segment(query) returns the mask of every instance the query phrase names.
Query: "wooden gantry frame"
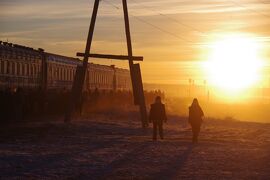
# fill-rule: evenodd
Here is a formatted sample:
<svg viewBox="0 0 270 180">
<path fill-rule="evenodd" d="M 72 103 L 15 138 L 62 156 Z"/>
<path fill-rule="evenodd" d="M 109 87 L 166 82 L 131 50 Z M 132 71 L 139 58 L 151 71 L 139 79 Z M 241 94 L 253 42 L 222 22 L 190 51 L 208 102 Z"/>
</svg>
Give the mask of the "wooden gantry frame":
<svg viewBox="0 0 270 180">
<path fill-rule="evenodd" d="M 145 101 L 143 86 L 141 73 L 139 64 L 134 64 L 134 61 L 143 61 L 143 57 L 139 56 L 133 56 L 131 37 L 129 21 L 128 9 L 127 4 L 127 0 L 122 0 L 123 10 L 124 14 L 125 28 L 128 56 L 120 55 L 96 54 L 90 53 L 91 46 L 93 38 L 94 31 L 100 0 L 95 0 L 91 20 L 88 35 L 85 51 L 84 53 L 77 53 L 77 56 L 83 57 L 83 66 L 77 69 L 73 84 L 72 93 L 69 104 L 67 110 L 65 121 L 68 122 L 71 120 L 71 115 L 74 108 L 74 104 L 78 98 L 82 98 L 82 92 L 86 73 L 88 64 L 89 57 L 96 58 L 102 58 L 120 60 L 128 60 L 129 64 L 130 74 L 132 83 L 132 87 L 134 99 L 134 104 L 139 105 L 140 109 L 141 118 L 142 126 L 147 128 L 148 124 L 147 113 Z"/>
</svg>

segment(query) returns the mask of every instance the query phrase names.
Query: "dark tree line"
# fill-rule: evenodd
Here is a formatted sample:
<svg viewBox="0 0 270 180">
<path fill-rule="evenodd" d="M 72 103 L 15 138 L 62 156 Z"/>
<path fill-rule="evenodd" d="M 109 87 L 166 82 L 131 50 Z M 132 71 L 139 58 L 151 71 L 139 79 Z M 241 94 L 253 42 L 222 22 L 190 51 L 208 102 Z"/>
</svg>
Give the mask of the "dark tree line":
<svg viewBox="0 0 270 180">
<path fill-rule="evenodd" d="M 8 122 L 25 121 L 34 118 L 64 115 L 65 111 L 69 101 L 70 95 L 70 91 L 64 89 L 44 92 L 38 89 L 34 90 L 25 90 L 21 88 L 13 89 L 0 90 L 0 122 Z M 84 111 L 88 113 L 94 113 L 98 111 L 102 111 L 105 109 L 114 109 L 133 106 L 133 96 L 132 92 L 128 91 L 105 91 L 96 89 L 83 92 L 82 98 L 77 102 L 75 106 L 78 114 L 82 114 Z M 151 91 L 149 92 L 145 92 L 145 98 L 148 106 L 157 95 L 164 97 L 164 93 L 157 91 Z"/>
</svg>

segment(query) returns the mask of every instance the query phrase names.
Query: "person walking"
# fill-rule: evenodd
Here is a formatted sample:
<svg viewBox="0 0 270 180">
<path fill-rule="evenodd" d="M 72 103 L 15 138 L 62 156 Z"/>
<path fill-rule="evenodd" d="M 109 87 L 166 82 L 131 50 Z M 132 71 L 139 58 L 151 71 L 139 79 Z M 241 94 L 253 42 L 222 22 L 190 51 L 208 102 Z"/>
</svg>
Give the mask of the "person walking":
<svg viewBox="0 0 270 180">
<path fill-rule="evenodd" d="M 200 106 L 198 101 L 197 98 L 195 98 L 192 103 L 192 104 L 189 108 L 189 122 L 192 128 L 193 136 L 192 141 L 193 143 L 197 143 L 198 142 L 198 138 L 202 122 L 203 121 L 202 118 L 204 115 L 204 113 Z"/>
<path fill-rule="evenodd" d="M 149 122 L 152 123 L 153 121 L 153 140 L 156 141 L 157 139 L 157 130 L 159 133 L 159 135 L 162 140 L 164 138 L 163 129 L 163 122 L 167 123 L 167 117 L 165 109 L 165 105 L 161 102 L 161 97 L 159 96 L 158 95 L 155 99 L 155 101 L 151 106 L 149 117 Z"/>
</svg>

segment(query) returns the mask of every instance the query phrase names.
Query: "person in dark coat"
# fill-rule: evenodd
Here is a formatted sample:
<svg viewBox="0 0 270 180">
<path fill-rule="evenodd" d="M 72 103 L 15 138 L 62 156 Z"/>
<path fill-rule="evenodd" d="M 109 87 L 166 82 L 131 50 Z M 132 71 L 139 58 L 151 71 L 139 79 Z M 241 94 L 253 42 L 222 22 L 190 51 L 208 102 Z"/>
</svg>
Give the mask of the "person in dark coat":
<svg viewBox="0 0 270 180">
<path fill-rule="evenodd" d="M 167 118 L 165 109 L 165 105 L 161 102 L 161 97 L 159 96 L 158 95 L 155 99 L 155 103 L 150 105 L 152 106 L 151 107 L 149 117 L 149 121 L 150 123 L 153 122 L 153 140 L 156 141 L 157 139 L 157 131 L 159 131 L 160 138 L 162 139 L 164 138 L 163 131 L 163 122 L 167 122 Z"/>
<path fill-rule="evenodd" d="M 202 122 L 202 118 L 204 115 L 204 113 L 199 104 L 198 100 L 195 98 L 192 103 L 192 104 L 189 108 L 189 122 L 192 128 L 193 136 L 192 141 L 193 143 L 197 143 L 198 141 L 198 137 L 200 130 Z"/>
</svg>

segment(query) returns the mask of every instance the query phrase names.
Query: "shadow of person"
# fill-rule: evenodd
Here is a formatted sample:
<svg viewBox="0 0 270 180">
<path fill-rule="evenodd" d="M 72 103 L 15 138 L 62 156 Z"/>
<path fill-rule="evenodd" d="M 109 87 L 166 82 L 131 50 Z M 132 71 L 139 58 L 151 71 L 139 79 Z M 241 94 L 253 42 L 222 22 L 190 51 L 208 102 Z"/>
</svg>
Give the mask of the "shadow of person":
<svg viewBox="0 0 270 180">
<path fill-rule="evenodd" d="M 196 144 L 189 144 L 184 152 L 178 155 L 174 158 L 175 160 L 176 161 L 172 161 L 166 168 L 160 170 L 160 173 L 156 174 L 154 179 L 176 179 L 178 173 L 179 173 L 186 163 L 189 157 L 193 150 L 196 146 Z"/>
</svg>

